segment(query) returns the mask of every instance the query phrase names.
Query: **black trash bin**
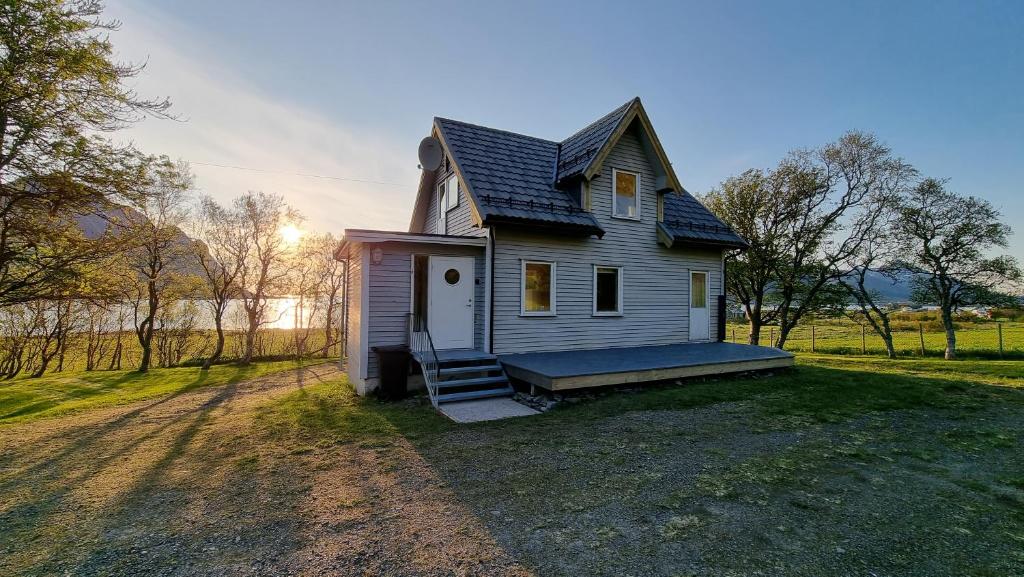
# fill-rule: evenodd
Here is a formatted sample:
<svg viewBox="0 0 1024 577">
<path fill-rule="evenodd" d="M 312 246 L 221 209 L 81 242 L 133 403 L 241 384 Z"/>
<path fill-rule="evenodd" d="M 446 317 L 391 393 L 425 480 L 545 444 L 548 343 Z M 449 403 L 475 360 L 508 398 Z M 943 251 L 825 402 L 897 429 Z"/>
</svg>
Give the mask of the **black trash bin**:
<svg viewBox="0 0 1024 577">
<path fill-rule="evenodd" d="M 379 397 L 390 400 L 400 399 L 406 396 L 410 354 L 408 347 L 401 345 L 396 346 L 385 346 L 371 347 L 378 357 L 378 367 L 380 379 L 380 386 L 378 392 Z"/>
</svg>

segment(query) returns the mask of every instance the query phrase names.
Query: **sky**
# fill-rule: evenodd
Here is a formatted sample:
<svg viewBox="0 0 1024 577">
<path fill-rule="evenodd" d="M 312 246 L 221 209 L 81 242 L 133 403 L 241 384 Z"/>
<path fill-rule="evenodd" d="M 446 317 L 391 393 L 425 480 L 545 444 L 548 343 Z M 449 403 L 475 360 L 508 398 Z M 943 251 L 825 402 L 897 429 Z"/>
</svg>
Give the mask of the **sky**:
<svg viewBox="0 0 1024 577">
<path fill-rule="evenodd" d="M 698 194 L 749 168 L 770 168 L 791 149 L 822 145 L 853 129 L 872 132 L 925 175 L 949 179 L 950 189 L 990 200 L 1016 229 L 1009 253 L 1024 258 L 1024 1 L 837 2 L 444 2 L 291 2 L 179 0 L 109 0 L 106 15 L 123 23 L 112 39 L 119 58 L 148 64 L 134 86 L 144 96 L 169 96 L 178 121 L 147 119 L 119 135 L 149 152 L 191 161 L 199 190 L 225 202 L 251 189 L 278 193 L 306 216 L 305 228 L 340 235 L 345 228 L 407 230 L 419 176 L 416 151 L 436 115 L 559 141 L 633 97 L 639 95 L 685 188 Z"/>
</svg>

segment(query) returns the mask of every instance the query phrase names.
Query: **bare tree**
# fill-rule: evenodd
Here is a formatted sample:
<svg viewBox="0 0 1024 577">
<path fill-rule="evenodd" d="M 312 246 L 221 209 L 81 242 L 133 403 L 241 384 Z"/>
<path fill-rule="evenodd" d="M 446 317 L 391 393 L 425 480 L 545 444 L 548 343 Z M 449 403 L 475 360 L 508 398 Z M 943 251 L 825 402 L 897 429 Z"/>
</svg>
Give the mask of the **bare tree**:
<svg viewBox="0 0 1024 577">
<path fill-rule="evenodd" d="M 343 293 L 345 282 L 345 263 L 334 258 L 334 253 L 338 241 L 329 232 L 319 236 L 315 254 L 324 270 L 323 279 L 323 287 L 321 292 L 325 305 L 324 330 L 325 336 L 325 346 L 322 351 L 321 356 L 325 359 L 330 353 L 330 349 L 341 339 L 336 333 L 335 325 L 340 326 L 340 320 L 335 318 L 339 314 L 342 304 Z"/>
<path fill-rule="evenodd" d="M 34 367 L 31 377 L 36 378 L 41 377 L 46 371 L 54 357 L 62 354 L 66 347 L 67 341 L 75 325 L 75 317 L 73 309 L 73 301 L 69 299 L 51 301 L 38 300 L 33 302 L 30 306 L 39 308 L 36 317 L 42 329 L 36 348 L 37 359 L 34 359 Z"/>
<path fill-rule="evenodd" d="M 238 210 L 227 210 L 208 197 L 201 199 L 193 224 L 193 234 L 200 244 L 192 251 L 203 273 L 205 288 L 204 293 L 212 314 L 217 336 L 213 352 L 204 361 L 202 367 L 205 371 L 222 357 L 225 343 L 224 324 L 224 315 L 231 301 L 241 295 L 239 279 L 250 249 L 249 243 L 250 239 Z"/>
<path fill-rule="evenodd" d="M 85 346 L 85 371 L 93 371 L 98 367 L 110 349 L 112 345 L 108 335 L 114 332 L 113 325 L 114 314 L 111 312 L 116 303 L 85 301 L 82 311 L 85 318 L 84 327 L 86 341 Z"/>
<path fill-rule="evenodd" d="M 265 323 L 269 296 L 280 296 L 287 291 L 288 271 L 288 255 L 292 247 L 282 235 L 281 230 L 286 224 L 301 221 L 300 214 L 285 204 L 282 196 L 257 192 L 250 192 L 234 201 L 234 209 L 238 212 L 241 226 L 248 238 L 248 251 L 241 267 L 238 279 L 241 286 L 241 299 L 245 314 L 245 338 L 241 364 L 248 365 L 253 359 L 258 331 Z"/>
<path fill-rule="evenodd" d="M 7 379 L 15 377 L 25 368 L 27 359 L 33 355 L 31 349 L 34 342 L 45 329 L 44 311 L 41 299 L 30 303 L 9 305 L 0 310 L 1 325 L 5 347 L 4 355 L 0 365 L 0 374 Z"/>
<path fill-rule="evenodd" d="M 130 297 L 134 303 L 135 332 L 142 351 L 138 372 L 147 372 L 151 364 L 154 323 L 160 309 L 162 297 L 176 282 L 180 282 L 191 245 L 182 231 L 188 212 L 188 194 L 192 187 L 192 176 L 188 165 L 181 161 L 174 163 L 163 157 L 154 167 L 155 174 L 154 183 L 146 197 L 134 207 L 137 212 L 128 216 L 129 228 L 125 229 L 137 245 L 127 253 L 127 266 L 136 276 L 130 284 Z"/>
<path fill-rule="evenodd" d="M 858 313 L 856 320 L 863 319 L 882 340 L 889 358 L 895 359 L 896 355 L 888 308 L 880 301 L 878 293 L 867 285 L 873 273 L 896 284 L 905 269 L 897 263 L 897 255 L 898 251 L 890 222 L 877 236 L 867 239 L 847 265 L 848 272 L 841 280 L 857 307 Z"/>
<path fill-rule="evenodd" d="M 986 256 L 989 247 L 1007 248 L 1011 229 L 1001 221 L 1001 215 L 989 202 L 972 196 L 962 196 L 946 190 L 943 181 L 930 178 L 922 181 L 910 191 L 899 207 L 898 230 L 904 242 L 902 247 L 910 268 L 924 274 L 915 281 L 915 300 L 939 304 L 946 337 L 945 359 L 956 359 L 956 340 L 954 314 L 959 307 L 974 304 L 1000 304 L 1004 299 L 999 289 L 1022 278 L 1018 262 L 1009 255 Z"/>
<path fill-rule="evenodd" d="M 788 248 L 785 258 L 776 264 L 776 278 L 778 299 L 777 316 L 780 330 L 777 346 L 783 349 L 790 333 L 804 316 L 814 312 L 836 310 L 845 304 L 848 294 L 839 281 L 849 272 L 842 266 L 862 249 L 865 242 L 877 234 L 882 217 L 875 209 L 880 203 L 898 193 L 916 173 L 913 168 L 897 157 L 873 135 L 851 131 L 835 142 L 813 151 L 798 151 L 782 162 L 778 170 L 783 181 L 783 197 L 797 209 L 787 223 L 786 241 Z"/>
<path fill-rule="evenodd" d="M 880 221 L 874 207 L 900 190 L 915 172 L 872 135 L 851 131 L 835 142 L 813 150 L 794 151 L 771 171 L 752 170 L 726 181 L 703 199 L 714 212 L 750 243 L 749 250 L 727 256 L 727 289 L 743 306 L 750 324 L 749 343 L 758 344 L 762 325 L 773 322 L 780 324 L 776 346 L 783 348 L 791 331 L 805 315 L 838 310 L 846 303 L 848 294 L 839 281 L 849 272 L 843 267 L 877 231 Z"/>
<path fill-rule="evenodd" d="M 787 225 L 795 212 L 783 196 L 779 179 L 775 173 L 751 169 L 736 177 L 730 178 L 702 198 L 707 207 L 731 226 L 734 231 L 748 241 L 749 248 L 742 251 L 733 251 L 726 256 L 726 278 L 727 290 L 743 307 L 749 325 L 748 344 L 759 345 L 761 328 L 775 320 L 776 309 L 771 306 L 777 263 L 785 258 L 788 246 L 786 241 Z"/>
</svg>

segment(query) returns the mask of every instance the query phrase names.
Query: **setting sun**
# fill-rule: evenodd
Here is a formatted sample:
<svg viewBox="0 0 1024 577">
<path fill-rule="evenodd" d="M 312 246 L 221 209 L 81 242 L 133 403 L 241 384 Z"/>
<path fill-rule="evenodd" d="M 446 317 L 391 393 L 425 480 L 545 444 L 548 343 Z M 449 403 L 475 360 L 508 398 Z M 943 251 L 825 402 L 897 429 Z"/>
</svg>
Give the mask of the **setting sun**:
<svg viewBox="0 0 1024 577">
<path fill-rule="evenodd" d="M 293 224 L 287 224 L 281 227 L 280 232 L 282 238 L 286 244 L 293 245 L 299 242 L 305 232 L 303 231 Z"/>
</svg>

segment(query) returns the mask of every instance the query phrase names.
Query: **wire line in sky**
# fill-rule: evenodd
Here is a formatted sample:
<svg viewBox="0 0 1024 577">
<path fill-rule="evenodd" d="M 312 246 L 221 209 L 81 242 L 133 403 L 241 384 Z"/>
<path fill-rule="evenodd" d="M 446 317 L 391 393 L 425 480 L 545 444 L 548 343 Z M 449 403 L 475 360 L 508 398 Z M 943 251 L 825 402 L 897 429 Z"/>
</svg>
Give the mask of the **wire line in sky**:
<svg viewBox="0 0 1024 577">
<path fill-rule="evenodd" d="M 202 162 L 198 161 L 190 161 L 192 164 L 204 166 L 248 171 L 266 173 L 280 174 L 304 177 L 343 181 L 356 182 L 381 185 L 403 187 L 409 186 L 407 184 L 348 177 L 344 177 L 307 173 L 283 171 L 222 164 Z"/>
</svg>

